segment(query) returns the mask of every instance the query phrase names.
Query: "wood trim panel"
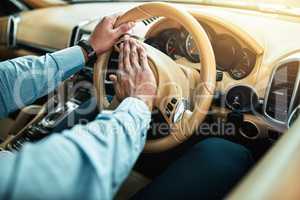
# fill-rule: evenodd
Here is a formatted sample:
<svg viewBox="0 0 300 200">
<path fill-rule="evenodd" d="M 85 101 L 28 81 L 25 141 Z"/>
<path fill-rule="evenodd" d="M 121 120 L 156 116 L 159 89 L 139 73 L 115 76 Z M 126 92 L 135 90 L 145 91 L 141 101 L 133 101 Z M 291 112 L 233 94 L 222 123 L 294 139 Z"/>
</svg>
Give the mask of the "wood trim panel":
<svg viewBox="0 0 300 200">
<path fill-rule="evenodd" d="M 0 18 L 0 46 L 6 47 L 8 44 L 9 35 L 8 31 L 9 27 L 9 18 L 7 17 L 4 17 Z"/>
<path fill-rule="evenodd" d="M 67 3 L 61 0 L 24 0 L 24 4 L 25 3 L 31 7 L 34 8 L 43 8 L 56 6 L 60 6 L 67 5 Z"/>
</svg>

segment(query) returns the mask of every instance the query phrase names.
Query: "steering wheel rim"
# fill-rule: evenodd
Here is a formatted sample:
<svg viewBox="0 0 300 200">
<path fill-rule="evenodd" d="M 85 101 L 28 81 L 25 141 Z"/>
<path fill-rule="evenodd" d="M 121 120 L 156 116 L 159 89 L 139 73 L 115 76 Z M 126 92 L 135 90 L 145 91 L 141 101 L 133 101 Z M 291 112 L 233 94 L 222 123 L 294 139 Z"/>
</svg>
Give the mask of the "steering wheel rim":
<svg viewBox="0 0 300 200">
<path fill-rule="evenodd" d="M 200 69 L 199 78 L 195 78 L 200 81 L 193 86 L 196 94 L 193 112 L 187 110 L 185 111 L 180 122 L 174 124 L 173 129 L 169 135 L 159 139 L 147 140 L 144 150 L 144 152 L 150 152 L 152 153 L 165 151 L 178 145 L 188 139 L 197 129 L 204 119 L 210 107 L 213 97 L 216 81 L 216 66 L 214 54 L 210 41 L 205 31 L 196 19 L 186 11 L 167 3 L 155 2 L 143 4 L 132 9 L 127 12 L 116 21 L 116 26 L 129 21 L 139 21 L 153 17 L 158 16 L 169 18 L 178 22 L 190 33 L 194 40 L 199 52 L 201 55 L 201 65 L 199 62 L 199 71 Z M 168 83 L 160 77 L 164 77 L 169 81 L 173 81 L 180 82 L 180 78 L 177 77 L 183 72 L 175 69 L 181 69 L 176 67 L 170 72 L 170 69 L 165 67 L 167 65 L 169 66 L 176 63 L 159 51 L 147 45 L 146 46 L 149 60 L 149 64 L 159 82 L 158 84 L 162 85 Z M 118 103 L 115 97 L 111 103 L 109 103 L 106 98 L 104 81 L 108 63 L 112 50 L 105 53 L 98 58 L 94 68 L 94 84 L 96 88 L 96 93 L 98 102 L 99 110 L 108 109 L 114 109 L 118 104 Z M 158 86 L 158 90 L 165 94 L 178 96 L 174 91 L 179 92 L 173 87 L 165 89 L 160 89 Z M 182 80 L 180 84 L 183 88 L 182 93 L 189 87 Z M 162 104 L 160 111 L 166 106 L 168 102 Z M 176 74 L 177 80 L 169 74 Z"/>
</svg>

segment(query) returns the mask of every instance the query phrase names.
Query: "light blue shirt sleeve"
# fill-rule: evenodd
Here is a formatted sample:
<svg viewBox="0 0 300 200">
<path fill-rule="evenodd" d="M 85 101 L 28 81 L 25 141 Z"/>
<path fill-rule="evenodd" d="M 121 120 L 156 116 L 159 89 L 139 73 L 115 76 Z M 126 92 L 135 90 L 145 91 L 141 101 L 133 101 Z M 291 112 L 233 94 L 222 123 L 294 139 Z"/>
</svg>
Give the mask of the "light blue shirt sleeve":
<svg viewBox="0 0 300 200">
<path fill-rule="evenodd" d="M 15 153 L 11 156 L 6 156 L 0 157 L 0 199 L 68 199 L 77 200 L 87 199 L 108 200 L 112 199 L 123 181 L 127 177 L 143 148 L 146 140 L 146 135 L 151 116 L 149 109 L 143 101 L 135 98 L 126 98 L 115 111 L 109 112 L 101 112 L 93 122 L 86 125 L 78 125 L 70 130 L 66 130 L 61 134 L 55 134 L 35 144 L 26 144 L 19 153 Z"/>
<path fill-rule="evenodd" d="M 39 57 L 33 56 L 22 57 L 2 62 L 0 62 L 0 119 L 6 116 L 10 113 L 29 104 L 33 103 L 36 99 L 49 93 L 55 89 L 61 82 L 81 69 L 84 65 L 84 56 L 80 47 L 76 46 Z"/>
</svg>

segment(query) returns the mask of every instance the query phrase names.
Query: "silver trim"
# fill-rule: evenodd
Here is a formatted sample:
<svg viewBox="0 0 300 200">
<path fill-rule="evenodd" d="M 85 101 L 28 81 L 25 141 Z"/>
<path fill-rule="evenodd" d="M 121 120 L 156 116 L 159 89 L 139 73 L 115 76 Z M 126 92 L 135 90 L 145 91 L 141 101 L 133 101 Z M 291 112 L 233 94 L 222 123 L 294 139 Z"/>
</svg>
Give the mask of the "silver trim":
<svg viewBox="0 0 300 200">
<path fill-rule="evenodd" d="M 258 138 L 261 133 L 260 130 L 257 125 L 253 122 L 249 120 L 246 120 L 242 123 L 245 123 L 246 122 L 251 124 L 255 126 L 257 130 L 257 135 L 256 135 L 252 137 L 251 137 L 244 133 L 241 129 L 241 126 L 239 129 L 240 134 L 244 137 L 248 139 L 254 140 Z"/>
<path fill-rule="evenodd" d="M 292 121 L 293 117 L 298 110 L 300 110 L 300 105 L 296 107 L 289 116 L 287 124 L 288 128 L 291 128 L 292 123 L 291 125 L 291 119 Z"/>
<path fill-rule="evenodd" d="M 269 80 L 266 91 L 264 99 L 263 112 L 263 113 L 267 118 L 268 119 L 279 124 L 286 125 L 287 125 L 287 121 L 281 121 L 274 118 L 268 115 L 266 111 L 268 99 L 271 87 L 272 82 L 274 78 L 275 74 L 280 66 L 287 64 L 291 62 L 295 62 L 295 61 L 299 63 L 298 66 L 299 67 L 300 67 L 300 58 L 289 58 L 283 60 L 276 65 L 275 66 L 272 72 L 272 74 Z M 292 95 L 294 96 L 295 91 L 298 92 L 294 89 L 298 89 L 299 85 L 300 73 L 300 69 L 299 69 L 295 84 L 297 83 L 299 84 L 295 87 L 294 88 L 293 93 Z M 295 100 L 292 98 L 288 110 L 289 113 L 290 108 L 294 103 L 292 100 Z"/>
<path fill-rule="evenodd" d="M 30 9 L 25 5 L 23 4 L 25 3 L 18 1 L 20 0 L 8 0 L 13 4 L 19 9 L 22 11 L 27 11 Z"/>
<path fill-rule="evenodd" d="M 172 122 L 175 123 L 180 122 L 183 117 L 184 114 L 187 109 L 187 108 L 186 104 L 184 100 L 179 100 L 179 101 L 176 106 L 173 112 Z"/>
<path fill-rule="evenodd" d="M 79 107 L 79 105 L 71 101 L 67 101 L 65 104 L 58 107 L 52 112 L 48 113 L 48 115 L 43 118 L 40 122 L 41 125 L 47 128 L 54 128 L 58 124 L 65 119 L 66 115 L 67 117 L 68 115 Z M 61 113 L 58 118 L 57 118 L 54 120 L 49 120 L 49 116 L 51 116 L 51 114 L 59 113 L 60 111 Z"/>
<path fill-rule="evenodd" d="M 68 45 L 70 47 L 76 44 L 76 43 L 79 39 L 79 35 L 81 30 L 83 29 L 81 28 L 95 21 L 96 20 L 100 19 L 98 18 L 94 18 L 92 19 L 86 20 L 81 22 L 77 25 L 73 27 L 69 40 Z M 74 39 L 71 37 L 75 34 Z M 73 40 L 74 44 L 71 44 L 72 40 Z"/>
<path fill-rule="evenodd" d="M 12 37 L 12 41 L 9 42 L 9 47 L 12 48 L 16 47 L 17 36 L 15 35 L 17 35 L 18 23 L 20 22 L 20 18 L 19 15 L 12 15 L 11 17 L 10 15 L 11 21 L 12 22 L 10 22 L 13 29 L 12 31 L 13 33 Z M 9 41 L 9 38 L 8 39 Z"/>
<path fill-rule="evenodd" d="M 288 115 L 289 115 L 293 112 L 293 108 L 295 103 L 295 99 L 297 94 L 297 91 L 299 87 L 300 83 L 300 62 L 299 60 L 298 67 L 298 73 L 295 83 L 295 85 L 292 96 L 290 106 L 288 111 Z"/>
<path fill-rule="evenodd" d="M 19 20 L 19 19 L 18 15 L 11 15 L 7 17 L 7 24 L 5 37 L 6 41 L 4 41 L 3 45 L 7 48 L 14 48 L 16 45 L 16 39 L 17 27 Z"/>
</svg>

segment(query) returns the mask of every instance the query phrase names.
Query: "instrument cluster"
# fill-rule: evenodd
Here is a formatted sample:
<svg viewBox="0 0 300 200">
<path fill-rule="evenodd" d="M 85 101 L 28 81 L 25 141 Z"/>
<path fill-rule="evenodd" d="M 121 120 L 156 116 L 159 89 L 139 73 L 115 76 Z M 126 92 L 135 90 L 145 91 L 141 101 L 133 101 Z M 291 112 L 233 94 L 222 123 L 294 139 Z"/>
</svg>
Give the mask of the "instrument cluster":
<svg viewBox="0 0 300 200">
<path fill-rule="evenodd" d="M 201 24 L 206 32 L 211 43 L 213 48 L 216 60 L 217 65 L 217 69 L 226 72 L 234 79 L 239 80 L 244 78 L 250 74 L 254 67 L 256 62 L 256 56 L 254 52 L 247 48 L 244 48 L 235 38 L 228 34 L 223 33 L 219 34 L 214 31 L 209 25 Z M 148 38 L 145 42 L 163 52 L 175 60 L 184 57 L 191 62 L 196 63 L 201 62 L 201 56 L 198 51 L 195 43 L 191 35 L 183 28 L 170 28 L 172 29 L 167 29 L 161 32 L 156 36 L 151 38 Z"/>
</svg>

